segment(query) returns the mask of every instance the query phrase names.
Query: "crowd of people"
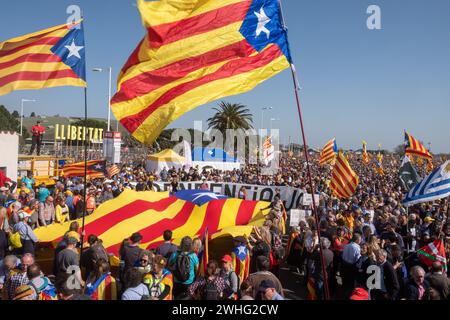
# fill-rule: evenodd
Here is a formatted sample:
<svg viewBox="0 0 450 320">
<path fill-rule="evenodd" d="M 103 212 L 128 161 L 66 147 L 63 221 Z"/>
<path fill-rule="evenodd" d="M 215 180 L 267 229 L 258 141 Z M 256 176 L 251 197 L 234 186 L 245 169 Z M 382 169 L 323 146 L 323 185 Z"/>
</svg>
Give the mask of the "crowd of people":
<svg viewBox="0 0 450 320">
<path fill-rule="evenodd" d="M 120 252 L 120 268 L 116 271 L 110 264 L 110 256 L 103 247 L 98 235 L 89 235 L 80 253 L 81 239 L 77 220 L 85 213 L 92 214 L 98 205 L 116 197 L 127 188 L 139 191 L 156 190 L 155 181 L 171 182 L 170 192 L 178 191 L 180 181 L 205 181 L 201 188 L 208 188 L 207 181 L 296 187 L 311 192 L 304 159 L 301 155 L 283 154 L 277 175 L 262 175 L 257 165 L 246 165 L 243 169 L 230 171 L 202 170 L 195 168 L 165 168 L 160 172 L 147 172 L 142 157 L 125 161 L 115 177 L 85 181 L 81 178 L 60 178 L 51 189 L 44 184 L 37 186 L 31 173 L 17 182 L 5 181 L 0 190 L 0 282 L 4 299 L 57 299 L 132 300 L 159 299 L 248 300 L 255 299 L 280 300 L 285 298 L 285 287 L 293 284 L 281 283 L 280 266 L 288 266 L 301 280 L 306 299 L 318 299 L 395 300 L 449 299 L 450 285 L 446 261 L 435 261 L 431 264 L 425 264 L 416 251 L 440 238 L 445 246 L 446 256 L 450 258 L 450 243 L 449 204 L 447 199 L 406 208 L 402 204 L 405 191 L 398 182 L 399 156 L 390 153 L 384 156 L 382 173 L 372 164 L 363 164 L 360 155 L 348 153 L 349 163 L 359 177 L 359 185 L 352 198 L 344 200 L 333 197 L 330 186 L 331 166 L 319 166 L 316 155 L 312 156 L 311 168 L 314 181 L 314 192 L 320 195 L 317 211 L 318 221 L 311 215 L 287 231 L 288 243 L 283 247 L 283 201 L 278 193 L 267 209 L 267 218 L 263 226 L 255 228 L 249 238 L 237 237 L 233 239 L 233 250 L 222 256 L 219 261 L 209 260 L 206 265 L 202 265 L 202 240 L 184 237 L 179 246 L 173 245 L 171 230 L 161 230 L 165 243 L 149 251 L 140 247 L 142 236 L 136 232 L 123 242 Z M 36 228 L 71 221 L 69 230 L 54 250 L 54 263 L 52 272 L 46 275 L 35 261 L 36 250 L 39 240 L 33 232 Z M 381 270 L 375 287 L 371 287 L 371 270 Z M 75 289 L 68 284 L 69 278 L 80 285 Z M 73 266 L 79 266 L 74 276 L 70 277 Z M 422 177 L 427 169 L 417 166 Z M 238 196 L 246 199 L 245 189 Z M 300 206 L 308 210 L 313 208 Z"/>
</svg>

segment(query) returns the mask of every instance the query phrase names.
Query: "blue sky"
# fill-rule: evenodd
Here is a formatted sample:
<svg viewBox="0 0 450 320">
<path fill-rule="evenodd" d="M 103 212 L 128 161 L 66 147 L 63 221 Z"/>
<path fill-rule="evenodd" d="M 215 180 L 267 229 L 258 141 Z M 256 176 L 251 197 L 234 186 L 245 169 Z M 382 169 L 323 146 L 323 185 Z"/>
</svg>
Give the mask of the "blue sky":
<svg viewBox="0 0 450 320">
<path fill-rule="evenodd" d="M 392 149 L 403 141 L 403 129 L 408 129 L 412 134 L 426 143 L 431 142 L 432 152 L 450 152 L 450 131 L 448 122 L 450 118 L 450 1 L 446 0 L 340 0 L 283 0 L 293 56 L 299 72 L 302 87 L 301 98 L 307 137 L 310 146 L 321 147 L 330 137 L 336 137 L 338 146 L 344 148 L 358 148 L 363 138 L 367 141 L 369 149 L 375 149 L 380 142 L 384 148 Z M 88 69 L 112 66 L 114 83 L 121 66 L 145 33 L 133 0 L 38 0 L 3 1 L 0 13 L 0 41 L 66 22 L 66 8 L 74 3 L 83 9 L 85 20 Z M 267 81 L 251 92 L 226 99 L 247 105 L 254 114 L 255 125 L 260 126 L 262 107 L 273 107 L 272 111 L 264 113 L 265 127 L 270 127 L 269 118 L 279 118 L 272 127 L 280 127 L 281 141 L 301 142 L 290 71 L 285 72 Z M 25 114 L 35 111 L 39 114 L 77 116 L 83 115 L 83 97 L 81 88 L 56 88 L 37 91 L 21 91 L 0 97 L 0 103 L 12 110 L 20 110 L 20 98 L 37 99 L 38 103 L 26 104 Z M 107 74 L 88 72 L 89 94 L 89 116 L 107 118 Z M 200 107 L 174 122 L 172 127 L 193 127 L 193 120 L 203 120 L 212 115 L 212 103 Z M 366 27 L 367 7 L 373 3 L 381 8 L 382 30 L 370 30 Z"/>
</svg>

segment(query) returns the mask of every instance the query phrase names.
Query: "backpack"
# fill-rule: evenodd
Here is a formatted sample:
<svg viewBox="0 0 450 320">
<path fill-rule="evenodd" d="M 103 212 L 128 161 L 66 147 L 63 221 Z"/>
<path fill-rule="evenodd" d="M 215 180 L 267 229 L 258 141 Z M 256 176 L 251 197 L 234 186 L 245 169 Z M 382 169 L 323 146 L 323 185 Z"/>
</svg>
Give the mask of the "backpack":
<svg viewBox="0 0 450 320">
<path fill-rule="evenodd" d="M 186 282 L 190 277 L 191 262 L 190 260 L 189 253 L 183 252 L 178 254 L 174 262 L 169 266 L 169 270 L 173 273 L 174 277 L 180 282 Z"/>
<path fill-rule="evenodd" d="M 274 257 L 277 260 L 283 260 L 285 256 L 285 250 L 282 244 L 282 240 L 280 236 L 278 234 L 274 233 L 272 233 L 272 249 Z"/>
<path fill-rule="evenodd" d="M 206 278 L 206 282 L 202 292 L 202 300 L 218 300 L 219 298 L 219 292 L 214 282 L 207 279 Z"/>
<path fill-rule="evenodd" d="M 234 299 L 237 300 L 241 297 L 240 285 L 240 278 L 236 273 L 235 271 L 231 271 L 228 275 L 227 277 L 223 277 L 225 281 L 226 281 L 229 283 L 231 289 L 231 286 L 232 282 L 231 279 L 233 274 L 235 274 L 237 278 L 237 292 L 234 292 Z M 233 289 L 229 290 L 231 291 Z"/>
<path fill-rule="evenodd" d="M 47 301 L 58 300 L 55 286 L 52 284 L 45 278 L 45 285 L 44 289 L 39 288 L 39 289 L 31 282 L 29 283 L 34 289 L 36 293 L 38 298 L 37 300 L 45 300 Z"/>
</svg>

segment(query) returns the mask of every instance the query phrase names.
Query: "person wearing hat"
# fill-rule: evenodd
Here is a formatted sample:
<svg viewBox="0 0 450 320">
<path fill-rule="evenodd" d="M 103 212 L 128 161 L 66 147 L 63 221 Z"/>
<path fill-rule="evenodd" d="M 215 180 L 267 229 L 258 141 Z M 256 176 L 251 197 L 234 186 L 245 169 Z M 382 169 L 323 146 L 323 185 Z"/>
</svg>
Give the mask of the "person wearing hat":
<svg viewBox="0 0 450 320">
<path fill-rule="evenodd" d="M 40 155 L 41 147 L 43 136 L 45 133 L 45 127 L 42 126 L 40 121 L 36 121 L 36 125 L 32 126 L 31 133 L 32 131 L 32 145 L 30 150 L 29 155 L 32 155 L 37 145 L 37 153 L 38 157 Z"/>
<path fill-rule="evenodd" d="M 122 256 L 123 254 L 124 266 L 124 273 L 128 272 L 127 271 L 135 266 L 139 259 L 141 252 L 143 249 L 139 247 L 139 245 L 142 239 L 142 235 L 140 233 L 136 232 L 131 235 L 129 239 L 130 243 L 126 244 L 123 249 Z"/>
<path fill-rule="evenodd" d="M 238 296 L 238 290 L 240 286 L 240 283 L 239 278 L 236 273 L 233 269 L 233 258 L 229 255 L 224 255 L 221 260 L 222 264 L 222 267 L 220 272 L 220 276 L 226 281 L 228 286 L 230 287 L 232 292 L 228 298 L 230 300 L 237 300 Z"/>
<path fill-rule="evenodd" d="M 19 232 L 22 244 L 22 248 L 20 248 L 22 254 L 29 253 L 33 255 L 35 254 L 35 244 L 39 241 L 37 237 L 31 228 L 28 223 L 29 215 L 23 211 L 18 212 L 19 223 L 15 224 L 13 228 L 14 232 Z"/>
<path fill-rule="evenodd" d="M 284 300 L 284 298 L 276 291 L 274 282 L 270 280 L 264 280 L 259 284 L 258 294 L 261 295 L 262 300 Z"/>
<path fill-rule="evenodd" d="M 34 292 L 33 288 L 29 285 L 20 285 L 15 291 L 14 297 L 13 300 L 33 300 Z"/>
</svg>

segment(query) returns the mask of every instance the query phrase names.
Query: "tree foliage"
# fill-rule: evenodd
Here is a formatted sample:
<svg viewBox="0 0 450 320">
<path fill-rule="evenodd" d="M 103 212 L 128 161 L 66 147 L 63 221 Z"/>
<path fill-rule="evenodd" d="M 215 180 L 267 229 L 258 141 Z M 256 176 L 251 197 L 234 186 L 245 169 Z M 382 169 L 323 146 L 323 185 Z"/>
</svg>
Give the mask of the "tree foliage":
<svg viewBox="0 0 450 320">
<path fill-rule="evenodd" d="M 20 133 L 20 119 L 16 118 L 13 113 L 17 113 L 19 112 L 15 111 L 11 113 L 7 110 L 5 106 L 1 105 L 0 106 L 0 131 L 10 131 Z M 30 135 L 25 127 L 23 127 L 23 139 L 27 139 Z M 20 114 L 19 117 L 20 118 Z"/>
<path fill-rule="evenodd" d="M 249 109 L 245 106 L 239 103 L 235 104 L 230 103 L 222 101 L 217 105 L 219 106 L 213 109 L 216 111 L 215 115 L 207 120 L 209 128 L 218 130 L 225 134 L 226 129 L 243 129 L 245 130 L 253 128 L 253 117 Z"/>
</svg>

